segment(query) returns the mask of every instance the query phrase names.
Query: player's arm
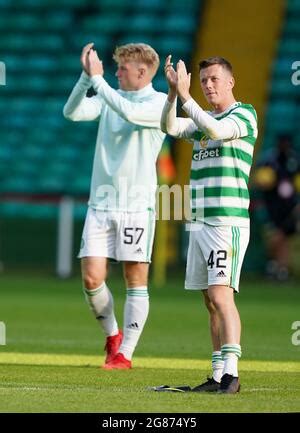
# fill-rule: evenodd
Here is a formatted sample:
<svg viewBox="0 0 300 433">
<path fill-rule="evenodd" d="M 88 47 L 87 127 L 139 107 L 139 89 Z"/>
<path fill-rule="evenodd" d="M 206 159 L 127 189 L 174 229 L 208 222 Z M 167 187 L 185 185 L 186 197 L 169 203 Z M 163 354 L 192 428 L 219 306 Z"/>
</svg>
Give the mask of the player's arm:
<svg viewBox="0 0 300 433">
<path fill-rule="evenodd" d="M 86 121 L 97 120 L 101 113 L 102 104 L 99 98 L 95 96 L 88 98 L 86 95 L 88 90 L 91 86 L 90 77 L 83 72 L 79 80 L 76 84 L 71 93 L 64 107 L 63 111 L 64 117 L 73 121 Z"/>
<path fill-rule="evenodd" d="M 102 104 L 99 98 L 94 96 L 90 98 L 86 97 L 88 89 L 92 86 L 89 74 L 89 66 L 87 60 L 88 53 L 92 49 L 93 43 L 90 43 L 84 47 L 82 51 L 80 60 L 82 65 L 83 71 L 79 80 L 76 84 L 71 93 L 66 104 L 65 105 L 63 111 L 64 116 L 69 119 L 75 121 L 84 121 L 95 120 L 99 118 L 101 112 Z"/>
<path fill-rule="evenodd" d="M 134 124 L 149 127 L 156 128 L 160 128 L 160 120 L 165 100 L 165 95 L 159 93 L 152 101 L 138 102 L 132 102 L 123 97 L 115 90 L 110 87 L 101 74 L 102 63 L 98 57 L 96 51 L 92 50 L 89 56 L 91 82 L 95 91 L 120 117 Z"/>
<path fill-rule="evenodd" d="M 181 138 L 192 138 L 194 133 L 198 128 L 192 119 L 177 117 L 176 114 L 176 106 L 177 98 L 171 102 L 167 99 L 164 106 L 162 114 L 160 126 L 162 131 L 174 137 Z"/>
<path fill-rule="evenodd" d="M 246 136 L 248 135 L 247 130 L 242 131 L 238 123 L 233 120 L 228 118 L 220 120 L 215 119 L 205 111 L 191 98 L 182 106 L 182 107 L 189 117 L 194 121 L 198 128 L 204 132 L 207 136 L 213 140 L 231 140 L 236 139 L 245 135 Z"/>
<path fill-rule="evenodd" d="M 162 131 L 170 135 L 176 137 L 187 138 L 191 138 L 197 127 L 191 119 L 181 118 L 176 116 L 177 94 L 177 74 L 175 71 L 171 62 L 171 54 L 166 59 L 164 68 L 166 80 L 168 84 L 168 97 L 163 109 L 160 126 Z"/>
</svg>

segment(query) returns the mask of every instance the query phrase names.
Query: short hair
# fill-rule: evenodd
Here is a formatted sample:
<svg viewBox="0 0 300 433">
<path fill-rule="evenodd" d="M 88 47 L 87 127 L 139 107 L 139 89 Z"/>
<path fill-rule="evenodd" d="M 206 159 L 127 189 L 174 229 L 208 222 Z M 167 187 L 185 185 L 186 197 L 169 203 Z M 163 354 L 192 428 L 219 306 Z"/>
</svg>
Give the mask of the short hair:
<svg viewBox="0 0 300 433">
<path fill-rule="evenodd" d="M 210 57 L 199 62 L 199 73 L 201 70 L 216 64 L 220 65 L 225 69 L 232 74 L 233 73 L 233 69 L 231 63 L 227 60 L 225 58 L 218 56 L 214 56 L 216 57 Z"/>
<path fill-rule="evenodd" d="M 159 67 L 160 62 L 159 57 L 156 51 L 149 45 L 142 43 L 129 43 L 115 48 L 115 51 L 113 55 L 113 59 L 118 63 L 121 60 L 130 61 L 134 61 L 146 64 L 150 69 L 153 76 L 155 75 Z"/>
</svg>

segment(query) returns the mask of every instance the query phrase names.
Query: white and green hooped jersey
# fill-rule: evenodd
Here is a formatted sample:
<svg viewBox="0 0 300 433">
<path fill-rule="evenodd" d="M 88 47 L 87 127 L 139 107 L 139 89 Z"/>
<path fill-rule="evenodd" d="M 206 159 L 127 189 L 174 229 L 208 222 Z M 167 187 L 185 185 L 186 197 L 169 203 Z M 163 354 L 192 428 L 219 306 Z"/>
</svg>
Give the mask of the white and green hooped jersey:
<svg viewBox="0 0 300 433">
<path fill-rule="evenodd" d="M 190 177 L 191 193 L 191 205 L 192 215 L 196 214 L 199 207 L 201 208 L 199 214 L 203 216 L 206 223 L 214 225 L 228 225 L 245 226 L 249 225 L 249 202 L 248 181 L 253 158 L 253 150 L 257 135 L 257 117 L 254 108 L 248 104 L 237 103 L 223 114 L 213 116 L 219 120 L 225 118 L 230 119 L 236 122 L 241 132 L 241 136 L 235 139 L 215 140 L 209 139 L 202 131 L 196 131 L 193 137 L 194 143 Z M 196 193 L 200 187 L 200 194 Z"/>
<path fill-rule="evenodd" d="M 249 202 L 248 181 L 252 163 L 254 146 L 257 136 L 257 115 L 252 105 L 237 102 L 233 104 L 225 111 L 219 114 L 204 112 L 194 100 L 190 99 L 183 106 L 190 119 L 176 118 L 174 105 L 167 102 L 164 109 L 162 124 L 163 130 L 167 129 L 170 134 L 190 139 L 194 143 L 190 178 L 192 218 L 216 226 L 225 225 L 245 227 L 249 227 Z"/>
</svg>

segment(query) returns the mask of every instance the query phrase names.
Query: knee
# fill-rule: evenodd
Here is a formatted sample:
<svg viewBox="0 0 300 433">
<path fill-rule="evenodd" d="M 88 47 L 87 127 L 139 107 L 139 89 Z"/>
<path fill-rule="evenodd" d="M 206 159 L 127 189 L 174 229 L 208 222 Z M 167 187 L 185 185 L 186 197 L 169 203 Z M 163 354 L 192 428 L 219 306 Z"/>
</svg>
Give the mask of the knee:
<svg viewBox="0 0 300 433">
<path fill-rule="evenodd" d="M 102 278 L 95 274 L 91 273 L 85 273 L 87 274 L 83 275 L 83 279 L 84 287 L 89 290 L 92 290 L 98 288 L 104 282 L 103 278 Z"/>
<path fill-rule="evenodd" d="M 147 271 L 146 267 L 137 265 L 125 266 L 124 271 L 124 276 L 127 286 L 129 287 L 146 286 L 147 284 Z"/>
<path fill-rule="evenodd" d="M 217 310 L 216 309 L 213 303 L 209 298 L 205 297 L 205 304 L 207 309 L 211 315 L 216 313 Z"/>
<path fill-rule="evenodd" d="M 215 293 L 214 292 L 209 294 L 210 302 L 212 305 L 212 309 L 216 311 L 221 311 L 225 309 L 231 304 L 231 300 L 221 292 Z"/>
<path fill-rule="evenodd" d="M 211 316 L 212 315 L 216 314 L 217 311 L 213 303 L 208 295 L 207 291 L 205 292 L 203 292 L 204 298 L 204 302 L 207 309 Z"/>
</svg>

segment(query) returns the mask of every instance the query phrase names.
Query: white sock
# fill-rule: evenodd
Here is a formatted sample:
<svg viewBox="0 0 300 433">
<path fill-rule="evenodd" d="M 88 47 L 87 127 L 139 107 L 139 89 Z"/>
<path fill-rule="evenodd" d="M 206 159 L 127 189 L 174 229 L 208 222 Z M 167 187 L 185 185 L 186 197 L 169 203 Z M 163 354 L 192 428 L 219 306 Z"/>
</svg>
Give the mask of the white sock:
<svg viewBox="0 0 300 433">
<path fill-rule="evenodd" d="M 241 346 L 237 344 L 226 344 L 221 347 L 222 356 L 224 361 L 224 365 L 223 374 L 229 374 L 235 376 L 233 377 L 238 377 L 238 360 L 241 356 Z"/>
<path fill-rule="evenodd" d="M 223 374 L 224 362 L 222 358 L 221 351 L 214 351 L 212 354 L 212 362 L 213 378 L 215 381 L 220 383 L 221 382 L 221 378 Z"/>
<path fill-rule="evenodd" d="M 149 298 L 148 291 L 146 286 L 139 286 L 141 287 L 127 288 L 127 293 L 124 311 L 124 320 L 123 339 L 120 347 L 119 352 L 123 354 L 126 359 L 131 360 L 132 356 L 144 327 L 149 311 Z"/>
<path fill-rule="evenodd" d="M 106 336 L 110 336 L 117 335 L 119 331 L 117 322 L 114 313 L 114 304 L 112 295 L 110 291 L 105 282 L 103 282 L 102 285 L 95 289 L 89 290 L 84 287 L 84 292 L 85 298 L 90 308 L 103 330 Z"/>
</svg>

